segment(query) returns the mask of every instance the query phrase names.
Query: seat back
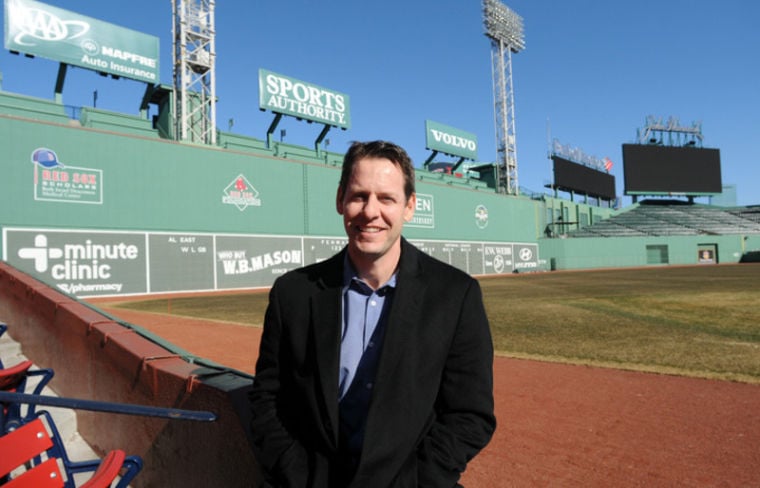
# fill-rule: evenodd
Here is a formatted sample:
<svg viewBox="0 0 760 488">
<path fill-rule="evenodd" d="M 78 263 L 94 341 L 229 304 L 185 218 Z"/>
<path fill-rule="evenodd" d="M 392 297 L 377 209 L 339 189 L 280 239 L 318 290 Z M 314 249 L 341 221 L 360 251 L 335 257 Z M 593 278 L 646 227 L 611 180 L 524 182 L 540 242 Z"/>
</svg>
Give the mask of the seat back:
<svg viewBox="0 0 760 488">
<path fill-rule="evenodd" d="M 33 421 L 23 425 L 17 429 L 6 434 L 0 437 L 0 477 L 4 477 L 17 468 L 34 458 L 44 453 L 53 446 L 53 442 L 46 429 L 44 423 L 38 418 Z"/>
<path fill-rule="evenodd" d="M 29 370 L 33 363 L 28 359 L 10 367 L 0 369 L 0 390 L 12 392 L 26 393 L 28 379 L 35 377 L 40 377 L 31 393 L 39 395 L 47 384 L 52 378 L 54 374 L 52 369 L 41 369 Z M 0 435 L 17 428 L 23 423 L 35 418 L 35 405 L 28 405 L 22 409 L 22 404 L 17 403 L 3 404 L 0 410 Z"/>
<path fill-rule="evenodd" d="M 89 480 L 79 488 L 105 488 L 110 487 L 113 480 L 119 475 L 126 457 L 125 452 L 121 450 L 114 450 L 109 452 L 101 462 L 97 470 Z"/>
<path fill-rule="evenodd" d="M 3 484 L 2 488 L 62 488 L 64 483 L 56 458 L 49 458 L 44 462 Z"/>
<path fill-rule="evenodd" d="M 9 391 L 15 391 L 26 379 L 27 372 L 32 365 L 31 360 L 27 360 L 10 367 L 0 369 L 0 390 Z"/>
<path fill-rule="evenodd" d="M 108 488 L 121 473 L 121 480 L 117 486 L 125 488 L 142 468 L 142 460 L 137 456 L 126 456 L 123 450 L 110 451 L 102 460 L 82 461 L 70 461 L 55 424 L 47 411 L 39 411 L 40 416 L 0 437 L 0 485 L 4 488 L 46 488 L 75 487 L 74 478 L 75 473 L 95 472 L 80 488 Z M 32 467 L 3 483 L 10 473 L 24 465 Z M 63 476 L 59 464 L 67 476 Z M 43 422 L 43 416 L 48 423 Z"/>
</svg>

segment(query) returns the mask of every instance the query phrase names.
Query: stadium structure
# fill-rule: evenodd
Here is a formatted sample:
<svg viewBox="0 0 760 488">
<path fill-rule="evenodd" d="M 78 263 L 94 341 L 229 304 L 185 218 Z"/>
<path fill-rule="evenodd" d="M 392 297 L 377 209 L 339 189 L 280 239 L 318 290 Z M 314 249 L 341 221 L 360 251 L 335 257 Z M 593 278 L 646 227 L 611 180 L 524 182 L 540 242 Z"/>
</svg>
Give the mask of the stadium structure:
<svg viewBox="0 0 760 488">
<path fill-rule="evenodd" d="M 341 247 L 345 238 L 331 208 L 343 154 L 325 151 L 320 143 L 331 128 L 350 129 L 349 96 L 263 69 L 259 71 L 260 108 L 274 114 L 265 140 L 218 130 L 215 124 L 214 44 L 207 10 L 186 8 L 182 19 L 175 19 L 175 78 L 173 86 L 158 82 L 158 38 L 97 21 L 87 35 L 50 46 L 7 19 L 6 49 L 60 61 L 55 100 L 46 100 L 0 91 L 0 139 L 5 167 L 0 215 L 2 259 L 76 297 L 215 290 L 267 287 L 282 272 L 325 258 Z M 514 187 L 517 170 L 514 128 L 508 120 L 496 131 L 501 149 L 496 161 L 447 174 L 420 167 L 417 172 L 418 203 L 414 220 L 406 227 L 406 236 L 425 251 L 474 275 L 614 266 L 697 263 L 704 248 L 712 250 L 715 262 L 736 262 L 750 248 L 757 248 L 757 212 L 680 206 L 668 214 L 653 214 L 650 204 L 617 211 L 613 175 L 553 151 L 554 194 L 523 194 Z M 708 192 L 720 193 L 719 151 L 688 147 L 676 155 L 650 152 L 654 145 L 624 145 L 627 182 L 639 195 L 656 190 L 684 195 L 705 194 L 698 181 L 710 181 Z M 145 82 L 144 98 L 135 101 L 139 114 L 114 113 L 93 107 L 69 107 L 61 102 L 68 63 Z M 477 135 L 426 120 L 426 149 L 459 157 L 459 163 L 477 158 Z M 487 24 L 493 48 L 495 87 L 511 86 L 511 55 L 525 43 L 496 29 L 493 20 Z M 312 148 L 286 144 L 271 137 L 283 115 L 323 124 L 324 129 Z M 514 119 L 513 95 L 495 90 L 497 118 Z M 709 151 L 711 175 L 689 168 L 690 159 Z M 672 161 L 671 181 L 662 181 L 663 161 Z M 28 4 L 19 0 L 5 3 L 18 11 Z M 487 13 L 501 4 L 485 1 Z M 124 45 L 110 46 L 121 33 Z M 55 15 L 77 15 L 53 9 Z M 100 53 L 86 51 L 100 45 Z"/>
<path fill-rule="evenodd" d="M 4 275 L 0 310 L 26 323 L 25 315 L 52 313 L 54 323 L 60 320 L 59 305 L 38 306 L 42 298 L 15 289 L 38 280 L 51 288 L 42 295 L 78 304 L 85 297 L 220 291 L 265 288 L 286 271 L 325 259 L 346 244 L 345 235 L 333 205 L 343 154 L 326 151 L 322 143 L 329 130 L 351 130 L 349 95 L 261 68 L 259 72 L 259 106 L 274 117 L 264 140 L 221 130 L 216 125 L 216 94 L 213 0 L 174 3 L 174 79 L 167 85 L 159 80 L 158 38 L 31 0 L 5 0 L 5 49 L 60 64 L 53 100 L 0 90 L 0 238 Z M 551 152 L 554 171 L 549 193 L 527 193 L 518 186 L 511 57 L 524 47 L 521 18 L 495 0 L 485 0 L 484 11 L 492 53 L 498 154 L 494 162 L 478 162 L 476 134 L 426 120 L 426 148 L 434 154 L 417 169 L 417 206 L 414 218 L 405 228 L 405 236 L 424 251 L 471 274 L 482 275 L 611 267 L 735 263 L 755 257 L 760 249 L 760 207 L 722 207 L 693 203 L 694 197 L 721 193 L 719 150 L 701 147 L 701 133 L 650 124 L 636 143 L 623 145 L 626 192 L 637 200 L 628 208 L 618 208 L 614 177 L 596 162 L 556 147 Z M 145 83 L 144 97 L 135 101 L 137 114 L 117 113 L 93 107 L 73 107 L 63 104 L 63 88 L 68 65 Z M 282 116 L 323 125 L 312 147 L 285 143 L 272 137 Z M 82 28 L 69 38 L 52 41 L 33 29 L 62 18 Z M 215 369 L 213 391 L 228 394 L 246 382 L 239 377 L 228 378 Z M 59 331 L 51 335 L 83 354 L 97 346 L 79 344 Z M 177 446 L 198 433 L 178 428 L 166 442 Z M 444 172 L 434 169 L 438 153 L 459 159 Z M 64 319 L 86 327 L 88 337 L 96 328 L 81 315 Z M 142 453 L 146 448 L 126 434 L 121 440 Z M 686 134 L 689 140 L 663 141 L 662 135 Z M 159 403 L 154 384 L 142 398 Z M 210 372 L 202 367 L 192 367 L 187 377 Z M 29 330 L 48 330 L 42 317 Z M 204 395 L 195 403 L 218 405 Z M 56 362 L 54 352 L 41 357 Z M 234 410 L 228 397 L 224 408 Z"/>
</svg>

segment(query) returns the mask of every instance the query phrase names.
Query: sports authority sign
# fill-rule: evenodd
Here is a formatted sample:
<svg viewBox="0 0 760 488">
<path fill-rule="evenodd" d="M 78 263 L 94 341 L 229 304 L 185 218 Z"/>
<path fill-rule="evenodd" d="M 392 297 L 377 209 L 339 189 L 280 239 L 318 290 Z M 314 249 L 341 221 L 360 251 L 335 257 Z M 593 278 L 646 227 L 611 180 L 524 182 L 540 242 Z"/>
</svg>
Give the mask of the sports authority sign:
<svg viewBox="0 0 760 488">
<path fill-rule="evenodd" d="M 97 71 L 151 83 L 159 83 L 159 37 L 151 36 L 31 0 L 5 0 L 5 30 L 4 45 L 7 50 L 41 57 Z"/>
<path fill-rule="evenodd" d="M 426 133 L 426 148 L 446 154 L 473 160 L 477 159 L 477 135 L 467 132 L 442 124 L 428 120 L 425 121 Z"/>
<path fill-rule="evenodd" d="M 259 69 L 259 106 L 261 110 L 266 110 L 345 129 L 350 128 L 350 108 L 348 95 L 326 89 L 316 85 L 301 81 L 265 70 Z"/>
</svg>

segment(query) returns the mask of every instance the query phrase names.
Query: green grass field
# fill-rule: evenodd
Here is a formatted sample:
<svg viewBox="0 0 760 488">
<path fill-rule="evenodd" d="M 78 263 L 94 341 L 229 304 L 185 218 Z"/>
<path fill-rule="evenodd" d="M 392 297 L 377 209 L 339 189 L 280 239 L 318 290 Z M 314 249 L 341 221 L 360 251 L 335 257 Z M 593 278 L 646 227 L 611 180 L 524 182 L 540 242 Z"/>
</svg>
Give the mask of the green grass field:
<svg viewBox="0 0 760 488">
<path fill-rule="evenodd" d="M 564 362 L 760 383 L 760 265 L 737 265 L 679 267 L 540 273 L 481 278 L 481 282 L 496 349 L 500 355 Z M 261 326 L 267 299 L 266 293 L 248 293 L 160 299 L 112 304 L 125 308 L 228 321 L 254 326 Z"/>
</svg>

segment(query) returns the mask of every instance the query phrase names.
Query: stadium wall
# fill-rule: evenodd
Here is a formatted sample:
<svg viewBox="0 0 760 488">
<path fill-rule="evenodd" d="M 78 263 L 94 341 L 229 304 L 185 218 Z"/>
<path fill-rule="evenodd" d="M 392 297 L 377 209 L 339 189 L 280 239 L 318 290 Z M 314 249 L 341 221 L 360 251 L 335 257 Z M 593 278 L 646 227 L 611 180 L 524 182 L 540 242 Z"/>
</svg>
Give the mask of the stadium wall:
<svg viewBox="0 0 760 488">
<path fill-rule="evenodd" d="M 0 263 L 0 319 L 8 325 L 8 335 L 21 344 L 24 355 L 40 367 L 52 368 L 55 374 L 49 386 L 61 397 L 194 410 L 212 411 L 217 417 L 214 422 L 199 422 L 77 410 L 77 428 L 82 437 L 101 455 L 112 449 L 121 449 L 144 458 L 144 468 L 132 483 L 134 487 L 179 486 L 210 486 L 243 487 L 255 486 L 262 479 L 247 436 L 250 414 L 247 410 L 245 395 L 252 384 L 252 378 L 226 368 L 203 364 L 203 360 L 188 362 L 183 356 L 191 356 L 172 346 L 166 347 L 162 341 L 136 326 L 120 322 L 79 301 L 57 291 L 4 263 Z"/>
<path fill-rule="evenodd" d="M 184 144 L 163 139 L 147 119 L 90 108 L 71 109 L 55 102 L 0 92 L 0 163 L 4 177 L 0 183 L 0 243 L 4 259 L 21 270 L 76 296 L 88 296 L 264 287 L 286 270 L 326 258 L 346 243 L 334 201 L 343 155 L 275 142 L 269 148 L 262 140 L 221 132 L 219 147 Z M 501 195 L 477 180 L 419 170 L 417 177 L 418 204 L 415 217 L 404 234 L 429 253 L 475 275 L 541 269 L 537 241 L 546 226 L 546 200 Z M 95 262 L 90 249 L 130 249 L 130 257 Z M 90 269 L 97 274 L 100 267 L 109 279 L 90 278 Z M 58 256 L 76 247 L 77 256 Z M 49 264 L 31 257 L 45 254 Z M 194 268 L 194 276 L 183 276 Z"/>
<path fill-rule="evenodd" d="M 578 238 L 556 239 L 546 238 L 539 241 L 542 257 L 548 261 L 550 270 L 562 270 L 663 265 L 682 265 L 732 263 L 739 262 L 746 249 L 749 241 L 740 236 L 713 236 L 703 235 L 697 236 Z M 710 252 L 709 259 L 703 256 L 704 251 Z M 758 236 L 749 236 L 757 240 Z"/>
<path fill-rule="evenodd" d="M 0 183 L 0 246 L 3 260 L 41 280 L 77 297 L 266 287 L 287 270 L 324 259 L 345 245 L 345 236 L 334 203 L 343 155 L 274 141 L 269 148 L 265 141 L 238 134 L 219 133 L 219 146 L 187 144 L 166 140 L 147 118 L 84 107 L 65 107 L 57 102 L 0 92 L 0 167 L 4 176 Z M 563 232 L 611 215 L 612 209 L 544 196 L 505 196 L 481 181 L 417 169 L 418 202 L 414 220 L 405 228 L 405 236 L 430 254 L 475 275 L 508 273 L 546 269 L 548 261 L 540 257 L 538 238 L 558 230 Z M 113 258 L 94 255 L 102 248 L 123 254 Z"/>
</svg>

